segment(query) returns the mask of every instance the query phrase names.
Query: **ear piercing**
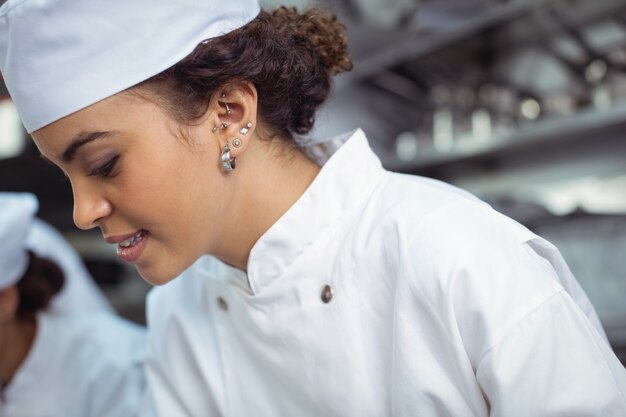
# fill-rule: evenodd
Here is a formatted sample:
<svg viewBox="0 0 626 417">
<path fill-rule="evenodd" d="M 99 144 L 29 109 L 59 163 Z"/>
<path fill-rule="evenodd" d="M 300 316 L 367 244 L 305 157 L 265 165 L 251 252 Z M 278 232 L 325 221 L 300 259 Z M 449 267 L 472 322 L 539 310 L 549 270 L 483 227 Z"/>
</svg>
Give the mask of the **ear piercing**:
<svg viewBox="0 0 626 417">
<path fill-rule="evenodd" d="M 222 129 L 226 129 L 229 125 L 227 122 L 224 122 L 220 124 L 220 125 Z M 215 133 L 217 131 L 218 127 L 219 126 L 215 126 L 212 128 L 212 132 Z"/>
<path fill-rule="evenodd" d="M 227 102 L 224 101 L 224 104 L 226 108 L 227 114 L 227 115 L 231 115 L 232 113 L 232 112 Z M 221 96 L 222 99 L 226 98 L 226 93 L 222 93 Z"/>
<path fill-rule="evenodd" d="M 248 132 L 253 126 L 252 122 L 248 122 L 246 126 L 241 128 L 240 132 L 242 135 L 246 135 Z"/>
<path fill-rule="evenodd" d="M 236 162 L 236 158 L 230 156 L 230 148 L 227 142 L 224 146 L 221 156 L 221 161 L 223 169 L 228 172 L 234 170 L 235 168 Z"/>
<path fill-rule="evenodd" d="M 245 136 L 253 126 L 252 122 L 248 122 L 245 127 L 240 128 L 240 133 Z M 242 140 L 238 138 L 234 138 L 232 143 L 235 148 L 239 148 L 242 144 Z"/>
<path fill-rule="evenodd" d="M 226 143 L 221 154 L 221 162 L 223 169 L 227 172 L 234 170 L 236 165 L 236 158 L 230 156 L 230 147 L 228 143 Z M 253 126 L 253 122 L 248 122 L 245 127 L 241 127 L 240 133 L 245 136 Z M 242 140 L 236 136 L 232 141 L 232 145 L 234 148 L 238 148 L 242 146 Z M 220 125 L 224 129 L 228 127 L 228 123 L 225 122 Z M 216 126 L 212 129 L 214 133 L 218 127 Z"/>
</svg>

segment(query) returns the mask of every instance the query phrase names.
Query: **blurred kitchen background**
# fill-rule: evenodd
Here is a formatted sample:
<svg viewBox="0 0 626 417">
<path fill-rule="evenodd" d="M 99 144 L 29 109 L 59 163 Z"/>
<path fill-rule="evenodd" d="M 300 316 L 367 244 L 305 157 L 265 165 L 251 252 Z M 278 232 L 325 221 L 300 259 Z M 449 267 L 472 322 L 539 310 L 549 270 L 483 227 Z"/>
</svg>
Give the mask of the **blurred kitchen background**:
<svg viewBox="0 0 626 417">
<path fill-rule="evenodd" d="M 594 304 L 619 357 L 626 362 L 626 0 L 330 0 L 316 1 L 262 1 L 266 7 L 282 4 L 304 7 L 312 3 L 332 9 L 348 26 L 355 70 L 337 77 L 333 96 L 318 116 L 312 140 L 363 127 L 371 142 L 387 169 L 442 179 L 467 189 L 554 243 L 561 251 Z M 39 216 L 58 228 L 78 250 L 98 284 L 121 314 L 143 324 L 145 294 L 149 288 L 131 268 L 117 261 L 114 248 L 104 243 L 98 231 L 79 231 L 73 226 L 71 187 L 59 170 L 44 162 L 25 133 L 0 80 L 0 191 L 33 191 L 41 201 Z"/>
</svg>

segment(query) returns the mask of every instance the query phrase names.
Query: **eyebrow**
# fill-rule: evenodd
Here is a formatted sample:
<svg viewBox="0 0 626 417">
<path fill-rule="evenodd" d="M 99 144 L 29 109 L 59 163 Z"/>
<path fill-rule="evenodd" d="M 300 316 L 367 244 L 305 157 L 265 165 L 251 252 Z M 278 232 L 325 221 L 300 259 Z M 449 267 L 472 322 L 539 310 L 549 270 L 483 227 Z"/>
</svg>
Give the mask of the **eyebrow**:
<svg viewBox="0 0 626 417">
<path fill-rule="evenodd" d="M 79 133 L 72 139 L 70 144 L 66 148 L 62 154 L 60 159 L 66 163 L 70 163 L 74 158 L 76 154 L 80 147 L 88 143 L 111 136 L 118 132 L 108 131 L 84 131 Z"/>
</svg>

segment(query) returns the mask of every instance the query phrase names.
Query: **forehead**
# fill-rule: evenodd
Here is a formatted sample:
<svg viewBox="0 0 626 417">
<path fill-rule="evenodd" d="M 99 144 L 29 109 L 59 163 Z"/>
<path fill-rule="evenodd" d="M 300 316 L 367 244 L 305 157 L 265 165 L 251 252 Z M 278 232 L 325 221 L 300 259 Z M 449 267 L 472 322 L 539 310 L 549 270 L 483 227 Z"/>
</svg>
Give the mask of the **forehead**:
<svg viewBox="0 0 626 417">
<path fill-rule="evenodd" d="M 32 138 L 39 149 L 47 158 L 55 155 L 60 149 L 68 144 L 75 136 L 87 131 L 131 131 L 143 129 L 154 125 L 155 117 L 162 117 L 162 113 L 158 111 L 155 105 L 135 94 L 122 92 L 91 105 L 52 123 L 32 133 Z"/>
</svg>

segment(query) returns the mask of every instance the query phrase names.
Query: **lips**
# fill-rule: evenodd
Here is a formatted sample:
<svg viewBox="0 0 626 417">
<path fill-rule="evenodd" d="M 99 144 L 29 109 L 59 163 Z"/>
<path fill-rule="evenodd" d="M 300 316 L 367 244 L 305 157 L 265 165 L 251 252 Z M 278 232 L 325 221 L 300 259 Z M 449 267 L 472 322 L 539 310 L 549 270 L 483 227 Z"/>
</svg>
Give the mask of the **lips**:
<svg viewBox="0 0 626 417">
<path fill-rule="evenodd" d="M 109 243 L 118 245 L 117 252 L 118 257 L 122 260 L 129 263 L 133 263 L 137 261 L 143 252 L 148 238 L 148 232 L 144 230 L 140 230 L 130 235 L 107 237 L 105 240 Z"/>
</svg>

